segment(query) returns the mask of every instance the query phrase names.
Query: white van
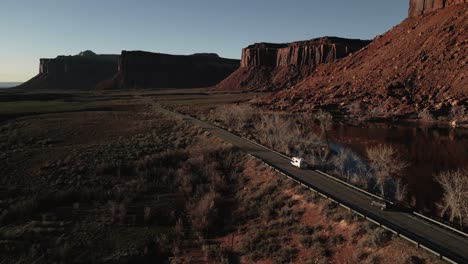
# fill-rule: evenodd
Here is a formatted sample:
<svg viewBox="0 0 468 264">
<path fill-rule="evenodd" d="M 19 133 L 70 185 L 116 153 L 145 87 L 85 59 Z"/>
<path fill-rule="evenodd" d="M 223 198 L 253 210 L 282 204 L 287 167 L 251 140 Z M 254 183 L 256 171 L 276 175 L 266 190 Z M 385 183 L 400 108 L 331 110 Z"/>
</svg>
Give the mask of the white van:
<svg viewBox="0 0 468 264">
<path fill-rule="evenodd" d="M 307 164 L 303 158 L 295 157 L 294 156 L 291 160 L 291 164 L 296 167 L 301 168 L 306 168 L 307 166 Z"/>
</svg>

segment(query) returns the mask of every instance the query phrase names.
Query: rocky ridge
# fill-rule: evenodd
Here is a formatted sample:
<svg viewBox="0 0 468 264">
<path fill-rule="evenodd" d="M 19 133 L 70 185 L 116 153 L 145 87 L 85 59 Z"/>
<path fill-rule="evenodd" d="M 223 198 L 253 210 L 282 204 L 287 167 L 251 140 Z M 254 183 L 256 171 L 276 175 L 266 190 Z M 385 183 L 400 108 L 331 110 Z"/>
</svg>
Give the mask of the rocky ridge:
<svg viewBox="0 0 468 264">
<path fill-rule="evenodd" d="M 189 55 L 173 55 L 140 51 L 123 51 L 119 61 L 118 71 L 112 79 L 103 82 L 98 85 L 98 88 L 105 89 L 123 89 L 146 88 L 185 88 L 208 87 L 215 85 L 222 80 L 239 67 L 239 60 L 221 58 L 216 54 L 204 53 Z"/>
<path fill-rule="evenodd" d="M 325 37 L 315 39 L 284 44 L 262 43 L 254 44 L 243 49 L 241 59 L 241 67 L 225 80 L 218 85 L 216 89 L 223 90 L 276 90 L 286 88 L 296 83 L 311 73 L 318 65 L 333 62 L 350 54 L 357 51 L 368 44 L 368 41 L 338 38 L 336 37 Z"/>
<path fill-rule="evenodd" d="M 410 0 L 410 5 L 408 13 L 409 18 L 410 17 L 417 16 L 436 11 L 437 10 L 449 7 L 454 5 L 466 3 L 468 2 L 468 0 Z"/>
<path fill-rule="evenodd" d="M 19 88 L 34 89 L 90 89 L 102 81 L 112 77 L 117 71 L 119 55 L 98 55 L 90 50 L 81 52 L 77 55 L 71 56 L 61 56 L 51 59 L 40 59 L 39 68 L 39 74 L 28 81 L 19 86 Z"/>
</svg>

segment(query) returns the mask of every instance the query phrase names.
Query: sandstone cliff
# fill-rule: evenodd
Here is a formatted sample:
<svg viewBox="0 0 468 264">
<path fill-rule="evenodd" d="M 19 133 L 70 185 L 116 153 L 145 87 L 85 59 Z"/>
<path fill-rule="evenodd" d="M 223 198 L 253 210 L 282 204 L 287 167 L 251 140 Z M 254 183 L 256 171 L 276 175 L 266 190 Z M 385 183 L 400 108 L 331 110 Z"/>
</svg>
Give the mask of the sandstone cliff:
<svg viewBox="0 0 468 264">
<path fill-rule="evenodd" d="M 222 58 L 215 54 L 206 53 L 189 55 L 173 55 L 140 51 L 123 51 L 121 55 L 117 74 L 111 80 L 100 83 L 98 88 L 107 89 L 151 88 L 184 88 L 207 87 L 215 85 L 222 80 L 239 67 L 239 60 L 229 59 Z"/>
<path fill-rule="evenodd" d="M 284 44 L 260 43 L 255 44 L 243 49 L 241 59 L 241 68 L 239 69 L 216 87 L 221 90 L 274 90 L 286 88 L 294 84 L 310 74 L 318 65 L 335 61 L 357 51 L 368 44 L 368 41 L 356 40 L 331 37 L 322 38 Z"/>
<path fill-rule="evenodd" d="M 417 16 L 435 11 L 441 9 L 454 5 L 466 3 L 468 2 L 468 0 L 410 0 L 410 5 L 408 13 L 409 18 L 410 17 Z"/>
<path fill-rule="evenodd" d="M 39 74 L 30 80 L 19 86 L 21 88 L 48 89 L 92 89 L 97 84 L 102 81 L 112 77 L 117 71 L 118 61 L 119 55 L 98 55 L 90 51 L 84 51 L 77 55 L 73 56 L 59 56 L 53 59 L 40 59 L 39 68 Z"/>
<path fill-rule="evenodd" d="M 455 106 L 468 106 L 468 60 L 468 43 L 466 37 L 468 33 L 468 4 L 461 4 L 444 8 L 429 15 L 409 18 L 377 38 L 365 48 L 337 62 L 319 66 L 313 74 L 290 89 L 279 92 L 266 102 L 276 108 L 293 110 L 336 109 L 364 114 L 395 116 L 406 116 L 426 110 L 435 115 L 445 115 Z"/>
</svg>

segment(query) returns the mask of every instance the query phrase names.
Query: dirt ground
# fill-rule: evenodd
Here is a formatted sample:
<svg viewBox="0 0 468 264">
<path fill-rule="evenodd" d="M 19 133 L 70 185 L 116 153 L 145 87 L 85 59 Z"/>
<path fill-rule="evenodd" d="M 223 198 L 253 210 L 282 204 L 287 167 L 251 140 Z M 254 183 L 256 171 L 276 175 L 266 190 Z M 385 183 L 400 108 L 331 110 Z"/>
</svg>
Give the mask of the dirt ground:
<svg viewBox="0 0 468 264">
<path fill-rule="evenodd" d="M 440 263 L 435 257 L 369 224 L 285 178 L 259 162 L 198 128 L 189 125 L 174 117 L 157 112 L 141 98 L 148 98 L 168 108 L 190 111 L 208 112 L 223 104 L 256 100 L 261 94 L 249 94 L 214 92 L 203 89 L 157 91 L 64 93 L 55 91 L 28 92 L 9 90 L 0 92 L 0 263 L 305 263 Z"/>
</svg>

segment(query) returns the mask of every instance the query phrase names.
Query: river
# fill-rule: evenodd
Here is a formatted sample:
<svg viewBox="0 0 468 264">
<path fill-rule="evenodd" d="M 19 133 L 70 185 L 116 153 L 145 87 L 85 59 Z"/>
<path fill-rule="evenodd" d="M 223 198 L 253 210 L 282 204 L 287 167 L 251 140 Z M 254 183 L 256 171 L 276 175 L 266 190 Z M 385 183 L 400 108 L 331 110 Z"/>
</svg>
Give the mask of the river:
<svg viewBox="0 0 468 264">
<path fill-rule="evenodd" d="M 442 191 L 438 183 L 435 182 L 434 176 L 441 171 L 451 170 L 461 168 L 468 168 L 468 129 L 460 129 L 444 128 L 432 126 L 421 126 L 414 124 L 404 124 L 400 125 L 388 124 L 378 124 L 374 123 L 360 126 L 342 125 L 335 125 L 331 131 L 330 136 L 333 141 L 343 146 L 347 146 L 360 155 L 364 157 L 368 146 L 380 144 L 388 144 L 397 148 L 401 156 L 409 165 L 402 174 L 403 181 L 408 185 L 408 194 L 407 201 L 418 210 L 433 214 L 437 209 L 436 205 L 440 200 L 442 195 Z"/>
</svg>

